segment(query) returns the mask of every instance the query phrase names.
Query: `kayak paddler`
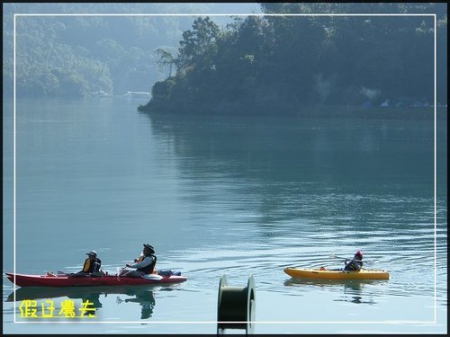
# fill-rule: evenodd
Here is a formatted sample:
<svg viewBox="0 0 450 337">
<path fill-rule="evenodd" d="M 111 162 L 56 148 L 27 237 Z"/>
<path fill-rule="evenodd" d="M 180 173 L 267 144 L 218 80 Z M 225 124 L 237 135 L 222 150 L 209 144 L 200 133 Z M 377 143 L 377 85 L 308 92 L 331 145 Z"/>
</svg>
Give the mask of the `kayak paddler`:
<svg viewBox="0 0 450 337">
<path fill-rule="evenodd" d="M 347 259 L 344 261 L 345 265 L 344 270 L 347 271 L 358 271 L 362 269 L 363 263 L 362 258 L 363 260 L 363 255 L 359 249 L 355 254 L 352 260 Z"/>
<path fill-rule="evenodd" d="M 148 274 L 152 274 L 154 272 L 157 259 L 154 248 L 153 246 L 145 242 L 143 245 L 144 246 L 142 254 L 139 258 L 135 260 L 135 263 L 131 264 L 126 264 L 126 267 L 131 268 L 136 270 L 130 270 L 124 269 L 120 274 L 120 276 L 133 277 L 140 277 Z"/>
<path fill-rule="evenodd" d="M 98 258 L 97 253 L 94 249 L 89 252 L 85 254 L 89 257 L 87 257 L 83 265 L 83 269 L 79 272 L 70 274 L 69 276 L 73 277 L 94 276 L 100 276 L 103 274 L 100 270 L 102 261 Z"/>
</svg>

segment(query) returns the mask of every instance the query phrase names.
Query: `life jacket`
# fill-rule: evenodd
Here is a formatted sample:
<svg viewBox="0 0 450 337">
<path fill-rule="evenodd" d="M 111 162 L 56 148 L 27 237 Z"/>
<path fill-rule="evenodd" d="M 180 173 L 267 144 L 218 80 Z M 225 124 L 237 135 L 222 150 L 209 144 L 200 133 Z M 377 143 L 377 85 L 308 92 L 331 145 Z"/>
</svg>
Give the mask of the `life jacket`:
<svg viewBox="0 0 450 337">
<path fill-rule="evenodd" d="M 146 274 L 152 274 L 156 264 L 157 258 L 155 255 L 151 254 L 146 256 L 141 256 L 138 261 L 138 262 L 142 262 L 145 257 L 148 257 L 152 259 L 152 263 L 151 263 L 147 266 L 142 268 L 138 268 L 135 270 L 143 272 Z"/>
<path fill-rule="evenodd" d="M 88 257 L 85 261 L 82 272 L 87 273 L 99 272 L 101 267 L 101 261 L 99 258 L 95 258 L 94 262 L 93 260 L 92 262 Z"/>
<path fill-rule="evenodd" d="M 363 264 L 363 262 L 362 261 L 353 259 L 345 266 L 345 270 L 351 270 L 353 271 L 360 270 Z"/>
<path fill-rule="evenodd" d="M 93 264 L 93 268 L 92 272 L 99 272 L 101 267 L 101 260 L 98 258 L 96 258 Z"/>
</svg>

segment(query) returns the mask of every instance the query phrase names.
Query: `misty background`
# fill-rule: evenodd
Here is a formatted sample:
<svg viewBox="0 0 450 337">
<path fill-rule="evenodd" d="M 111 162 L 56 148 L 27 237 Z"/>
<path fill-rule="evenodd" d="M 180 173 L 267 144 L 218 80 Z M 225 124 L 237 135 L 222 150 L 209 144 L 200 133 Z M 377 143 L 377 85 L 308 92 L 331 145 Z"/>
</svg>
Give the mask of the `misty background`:
<svg viewBox="0 0 450 337">
<path fill-rule="evenodd" d="M 12 95 L 14 71 L 14 14 L 22 14 L 16 18 L 16 86 L 18 97 L 62 97 L 79 98 L 93 96 L 108 97 L 125 95 L 130 92 L 153 92 L 153 103 L 159 108 L 173 108 L 204 105 L 206 109 L 220 105 L 223 109 L 277 107 L 282 101 L 287 108 L 305 104 L 341 104 L 407 106 L 428 106 L 433 103 L 434 61 L 436 55 L 438 103 L 445 106 L 447 99 L 447 64 L 447 4 L 384 3 L 378 4 L 250 3 L 240 4 L 189 3 L 185 4 L 128 4 L 100 3 L 82 4 L 4 4 L 3 82 L 5 95 Z M 280 13 L 291 14 L 396 13 L 400 16 L 272 16 Z M 434 54 L 434 21 L 430 13 L 436 13 L 437 50 Z M 230 14 L 260 14 L 256 16 L 234 16 Z M 151 110 L 151 103 L 143 109 Z"/>
<path fill-rule="evenodd" d="M 26 4 L 12 3 L 3 5 L 3 73 L 4 95 L 9 96 L 13 94 L 14 49 L 14 14 L 29 15 L 16 17 L 16 37 L 17 95 L 24 97 L 76 97 L 123 95 L 128 91 L 150 91 L 153 83 L 166 77 L 166 72 L 156 63 L 155 52 L 159 47 L 175 52 L 181 39 L 183 31 L 192 26 L 195 16 L 170 16 L 180 14 L 215 13 L 219 14 L 238 13 L 260 13 L 258 3 L 231 4 L 211 3 L 89 3 L 85 4 L 69 3 L 34 3 Z M 221 16 L 214 19 L 222 27 L 233 20 L 228 16 Z M 87 16 L 82 14 L 98 13 L 98 16 Z M 126 14 L 111 17 L 104 14 Z M 63 16 L 68 15 L 81 14 L 73 16 Z M 150 16 L 152 14 L 163 16 Z"/>
</svg>

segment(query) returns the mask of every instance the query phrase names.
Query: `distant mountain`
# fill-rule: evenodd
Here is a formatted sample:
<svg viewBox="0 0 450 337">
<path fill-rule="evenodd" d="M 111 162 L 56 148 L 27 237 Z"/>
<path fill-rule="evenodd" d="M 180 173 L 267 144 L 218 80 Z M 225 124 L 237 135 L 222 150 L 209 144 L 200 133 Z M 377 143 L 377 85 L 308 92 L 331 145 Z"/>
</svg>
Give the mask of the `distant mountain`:
<svg viewBox="0 0 450 337">
<path fill-rule="evenodd" d="M 3 5 L 3 75 L 4 93 L 8 95 L 12 94 L 13 82 L 13 37 L 15 32 L 16 44 L 16 78 L 17 92 L 18 96 L 59 97 L 76 97 L 97 96 L 100 92 L 103 96 L 122 95 L 129 91 L 150 91 L 153 83 L 166 77 L 155 62 L 154 51 L 162 47 L 175 51 L 182 37 L 182 33 L 191 26 L 195 16 L 178 16 L 188 14 L 224 14 L 259 11 L 258 4 L 184 3 L 34 3 L 11 3 Z M 229 16 L 216 16 L 217 22 L 224 26 L 232 20 Z M 16 31 L 14 32 L 14 14 L 22 14 L 16 18 Z M 158 14 L 162 16 L 146 16 L 142 14 Z"/>
</svg>

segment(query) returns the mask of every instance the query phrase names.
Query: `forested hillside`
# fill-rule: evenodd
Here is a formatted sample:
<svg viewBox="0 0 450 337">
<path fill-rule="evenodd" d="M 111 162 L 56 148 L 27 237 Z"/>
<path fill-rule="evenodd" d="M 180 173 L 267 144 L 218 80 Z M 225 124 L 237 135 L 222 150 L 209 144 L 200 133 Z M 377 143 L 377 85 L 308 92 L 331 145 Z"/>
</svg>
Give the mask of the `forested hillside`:
<svg viewBox="0 0 450 337">
<path fill-rule="evenodd" d="M 159 48 L 175 52 L 184 31 L 192 25 L 195 16 L 170 16 L 171 13 L 211 13 L 229 12 L 228 8 L 219 4 L 172 3 L 86 3 L 31 3 L 27 4 L 13 3 L 3 5 L 3 74 L 4 94 L 11 95 L 13 90 L 14 52 L 14 36 L 16 40 L 16 81 L 18 96 L 53 97 L 69 97 L 73 98 L 97 95 L 104 96 L 121 95 L 128 91 L 150 91 L 154 82 L 165 78 L 168 73 L 164 74 L 155 61 L 155 51 Z M 230 17 L 219 17 L 219 22 L 230 22 Z M 13 14 L 20 14 L 16 18 L 15 37 Z M 143 14 L 158 14 L 162 16 L 144 16 Z"/>
<path fill-rule="evenodd" d="M 294 109 L 306 105 L 351 105 L 378 106 L 382 104 L 427 106 L 433 102 L 434 74 L 434 18 L 431 14 L 437 14 L 437 95 L 439 104 L 447 104 L 447 5 L 436 3 L 276 3 L 247 4 L 258 8 L 263 15 L 235 16 L 214 16 L 207 13 L 229 13 L 251 12 L 237 9 L 237 3 L 218 9 L 219 4 L 205 3 L 160 3 L 87 3 L 11 4 L 3 5 L 3 93 L 12 95 L 15 57 L 17 94 L 21 97 L 80 97 L 122 95 L 129 91 L 152 91 L 152 99 L 139 110 L 146 111 L 271 111 Z M 142 13 L 206 13 L 198 16 L 143 16 Z M 304 16 L 274 15 L 281 14 L 334 14 Z M 367 12 L 367 16 L 351 16 Z M 22 14 L 13 20 L 14 13 Z"/>
<path fill-rule="evenodd" d="M 171 76 L 153 85 L 151 101 L 147 105 L 138 107 L 140 111 L 215 112 L 237 111 L 280 112 L 306 105 L 331 104 L 359 106 L 389 105 L 428 106 L 434 102 L 434 18 L 430 13 L 437 13 L 437 73 L 438 103 L 447 104 L 447 8 L 445 4 L 427 4 L 381 3 L 377 4 L 289 3 L 262 3 L 261 7 L 266 16 L 237 17 L 234 23 L 222 29 L 208 16 L 197 19 L 189 30 L 185 31 L 176 54 L 166 50 L 160 51 L 160 64 L 171 68 Z M 335 16 L 273 16 L 272 13 L 349 13 L 396 13 L 400 15 Z M 427 15 L 410 16 L 414 13 Z"/>
</svg>

